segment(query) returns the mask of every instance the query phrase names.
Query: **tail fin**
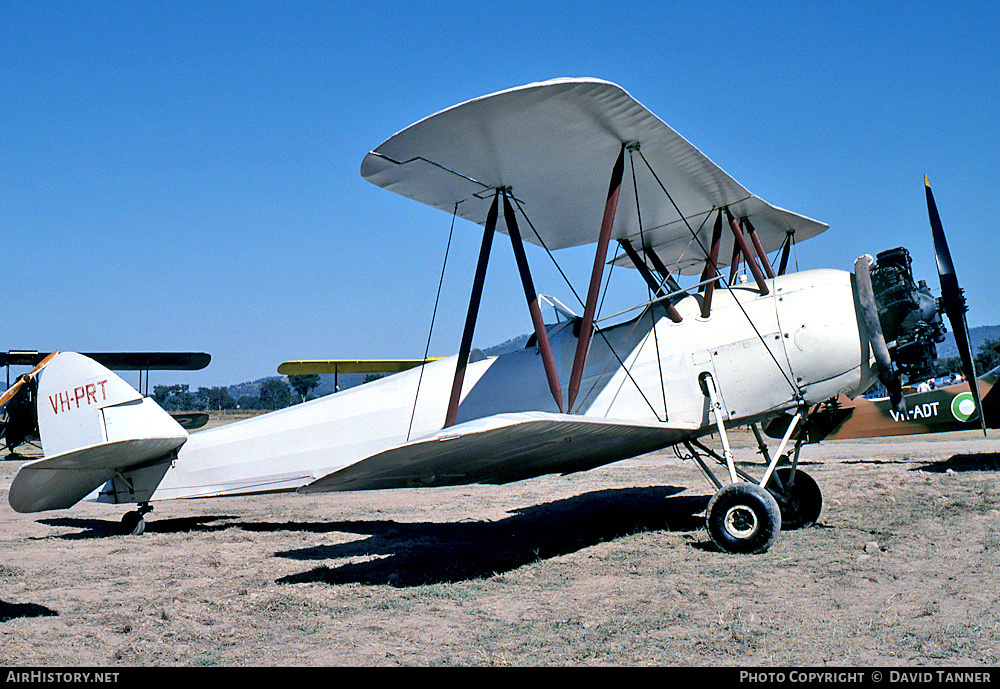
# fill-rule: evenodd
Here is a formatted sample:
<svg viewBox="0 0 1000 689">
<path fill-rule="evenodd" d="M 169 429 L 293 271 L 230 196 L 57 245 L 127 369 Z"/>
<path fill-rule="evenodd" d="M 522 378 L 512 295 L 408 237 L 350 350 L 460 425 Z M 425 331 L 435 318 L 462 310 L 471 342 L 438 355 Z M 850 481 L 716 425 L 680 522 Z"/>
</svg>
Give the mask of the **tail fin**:
<svg viewBox="0 0 1000 689">
<path fill-rule="evenodd" d="M 117 472 L 170 460 L 187 438 L 187 432 L 152 400 L 142 396 L 111 371 L 83 355 L 65 352 L 54 357 L 40 376 L 37 397 L 38 423 L 44 458 L 21 466 L 11 486 L 8 502 L 20 513 L 69 507 L 112 478 Z"/>
<path fill-rule="evenodd" d="M 988 392 L 982 397 L 982 401 L 985 424 L 990 428 L 1000 428 L 1000 367 L 996 367 L 985 375 L 980 377 L 980 380 L 985 380 L 986 384 L 990 385 Z"/>
</svg>

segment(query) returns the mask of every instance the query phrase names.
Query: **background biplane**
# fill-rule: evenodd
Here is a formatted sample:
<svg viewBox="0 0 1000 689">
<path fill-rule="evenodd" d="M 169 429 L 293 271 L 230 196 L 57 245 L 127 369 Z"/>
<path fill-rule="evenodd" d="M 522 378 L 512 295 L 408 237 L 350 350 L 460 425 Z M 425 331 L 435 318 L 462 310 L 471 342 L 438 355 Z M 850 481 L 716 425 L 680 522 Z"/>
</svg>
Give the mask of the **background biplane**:
<svg viewBox="0 0 1000 689">
<path fill-rule="evenodd" d="M 705 514 L 711 539 L 725 552 L 763 552 L 782 529 L 814 523 L 823 505 L 819 486 L 798 468 L 798 451 L 779 468 L 797 427 L 815 406 L 840 394 L 854 399 L 879 378 L 902 410 L 900 372 L 931 351 L 937 331 L 896 303 L 900 263 L 859 257 L 853 273 L 829 268 L 786 273 L 790 246 L 826 231 L 827 225 L 771 205 L 744 188 L 620 87 L 597 79 L 558 79 L 503 91 L 448 108 L 400 131 L 365 156 L 360 174 L 372 183 L 480 225 L 483 237 L 458 354 L 329 396 L 190 436 L 156 405 L 91 359 L 67 352 L 53 358 L 40 376 L 37 408 L 45 457 L 21 467 L 9 490 L 9 503 L 21 513 L 66 508 L 83 499 L 140 505 L 122 520 L 126 530 L 141 531 L 150 501 L 286 490 L 316 492 L 509 482 L 546 474 L 581 471 L 669 446 L 686 449 L 716 489 Z M 471 347 L 493 241 L 498 231 L 509 236 L 534 332 L 526 348 L 491 359 Z M 544 324 L 524 245 L 538 245 L 553 259 L 557 250 L 592 243 L 596 248 L 580 317 Z M 737 467 L 726 430 L 788 414 L 788 429 L 756 479 Z M 623 251 L 614 262 L 634 268 L 646 297 L 630 311 L 601 317 L 597 309 L 611 242 Z M 721 456 L 699 441 L 712 432 L 722 440 Z M 716 459 L 725 470 L 720 479 L 704 459 Z"/>
<path fill-rule="evenodd" d="M 874 398 L 858 397 L 853 400 L 842 395 L 825 402 L 809 414 L 808 423 L 802 430 L 806 442 L 893 436 L 975 430 L 985 427 L 993 429 L 1000 428 L 1000 388 L 997 384 L 1000 373 L 1000 366 L 979 376 L 977 385 L 982 407 L 978 407 L 966 380 L 927 391 L 912 391 L 904 397 L 906 409 L 905 414 L 893 408 L 888 398 Z M 782 438 L 787 426 L 787 417 L 774 419 L 764 429 L 771 438 Z"/>
<path fill-rule="evenodd" d="M 341 359 L 317 360 L 296 360 L 284 362 L 278 366 L 278 373 L 288 375 L 334 374 L 334 392 L 339 391 L 339 373 L 398 373 L 438 360 L 443 357 L 429 357 L 424 359 Z"/>
<path fill-rule="evenodd" d="M 13 350 L 0 354 L 0 366 L 5 366 L 7 371 L 7 390 L 0 399 L 0 434 L 8 450 L 12 451 L 25 442 L 33 442 L 39 440 L 36 401 L 37 384 L 36 377 L 54 353 L 42 353 L 26 350 Z M 139 375 L 137 390 L 142 390 L 145 376 L 145 394 L 148 394 L 149 371 L 154 370 L 192 371 L 206 368 L 211 360 L 210 354 L 193 352 L 105 352 L 84 354 L 89 358 L 114 371 L 137 371 Z M 205 425 L 209 419 L 207 414 L 192 412 L 176 412 L 171 414 L 186 430 L 194 430 Z M 12 386 L 10 380 L 10 366 L 32 367 L 31 371 L 18 377 Z"/>
</svg>

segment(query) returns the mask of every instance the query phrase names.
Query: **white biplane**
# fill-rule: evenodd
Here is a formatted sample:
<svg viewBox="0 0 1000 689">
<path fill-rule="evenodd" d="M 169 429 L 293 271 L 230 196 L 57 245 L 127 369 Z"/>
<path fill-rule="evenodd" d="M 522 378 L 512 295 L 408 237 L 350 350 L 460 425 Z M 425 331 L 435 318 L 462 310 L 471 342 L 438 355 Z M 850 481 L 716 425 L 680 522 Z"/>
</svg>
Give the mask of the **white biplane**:
<svg viewBox="0 0 1000 689">
<path fill-rule="evenodd" d="M 76 353 L 59 354 L 39 373 L 38 415 L 44 458 L 22 465 L 10 487 L 9 502 L 19 513 L 68 508 L 83 499 L 140 505 L 122 520 L 127 531 L 140 531 L 151 501 L 280 491 L 319 492 L 510 482 L 546 474 L 581 471 L 670 446 L 684 446 L 716 488 L 705 517 L 710 538 L 725 552 L 763 552 L 783 528 L 812 524 L 823 504 L 817 484 L 799 469 L 795 431 L 815 406 L 839 395 L 855 398 L 880 377 L 889 388 L 899 390 L 897 369 L 882 335 L 870 278 L 871 257 L 859 258 L 855 273 L 838 270 L 786 271 L 790 246 L 827 230 L 826 224 L 775 207 L 752 194 L 616 84 L 594 79 L 558 79 L 494 93 L 441 111 L 397 133 L 364 157 L 360 174 L 372 183 L 483 226 L 483 240 L 459 354 L 293 407 L 190 435 L 157 406 L 102 366 Z M 535 334 L 525 349 L 489 359 L 471 346 L 491 246 L 497 230 L 510 236 Z M 592 274 L 580 316 L 544 324 L 524 251 L 524 241 L 555 250 L 596 242 Z M 612 263 L 635 268 L 647 297 L 637 309 L 605 327 L 595 325 L 598 298 L 612 241 L 622 250 Z M 773 454 L 763 447 L 762 474 L 754 479 L 735 464 L 726 429 L 769 421 L 787 415 L 787 430 Z M 716 432 L 722 440 L 721 455 L 698 440 Z M 738 264 L 745 263 L 752 277 L 735 278 Z M 725 468 L 720 479 L 708 466 L 708 458 Z M 694 276 L 694 284 L 681 289 L 680 276 Z"/>
</svg>

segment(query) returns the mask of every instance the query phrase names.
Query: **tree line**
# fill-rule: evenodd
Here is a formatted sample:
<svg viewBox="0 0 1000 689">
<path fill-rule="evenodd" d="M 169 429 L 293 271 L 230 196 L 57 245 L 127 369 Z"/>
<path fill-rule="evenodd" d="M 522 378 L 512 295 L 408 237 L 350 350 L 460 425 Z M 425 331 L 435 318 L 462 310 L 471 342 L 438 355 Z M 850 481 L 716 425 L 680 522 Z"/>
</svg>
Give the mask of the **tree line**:
<svg viewBox="0 0 1000 689">
<path fill-rule="evenodd" d="M 191 392 L 188 384 L 164 385 L 154 386 L 152 398 L 166 411 L 219 411 L 240 409 L 261 410 L 271 411 L 284 408 L 308 400 L 312 390 L 319 386 L 321 379 L 318 374 L 290 375 L 287 382 L 275 377 L 262 382 L 258 396 L 244 395 L 234 399 L 227 387 L 199 387 L 195 392 Z"/>
<path fill-rule="evenodd" d="M 1000 338 L 986 340 L 979 347 L 973 358 L 977 374 L 981 375 L 995 368 L 1000 366 Z M 961 373 L 963 369 L 962 361 L 960 356 L 937 359 L 937 369 L 938 375 L 946 375 L 950 373 Z"/>
</svg>

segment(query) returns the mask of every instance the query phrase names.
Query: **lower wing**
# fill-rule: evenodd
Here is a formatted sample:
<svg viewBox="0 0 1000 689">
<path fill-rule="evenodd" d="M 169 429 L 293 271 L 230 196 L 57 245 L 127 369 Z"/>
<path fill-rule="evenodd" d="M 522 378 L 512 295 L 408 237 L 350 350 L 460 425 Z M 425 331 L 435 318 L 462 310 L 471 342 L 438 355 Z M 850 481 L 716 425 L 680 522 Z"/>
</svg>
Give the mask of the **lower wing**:
<svg viewBox="0 0 1000 689">
<path fill-rule="evenodd" d="M 303 493 L 409 487 L 457 485 L 473 483 L 500 484 L 552 473 L 570 473 L 629 458 L 674 444 L 694 435 L 691 430 L 666 427 L 661 424 L 639 425 L 629 422 L 538 412 L 524 412 L 498 415 L 463 423 L 441 431 L 430 437 L 403 444 L 378 453 L 323 477 L 299 489 Z"/>
</svg>

